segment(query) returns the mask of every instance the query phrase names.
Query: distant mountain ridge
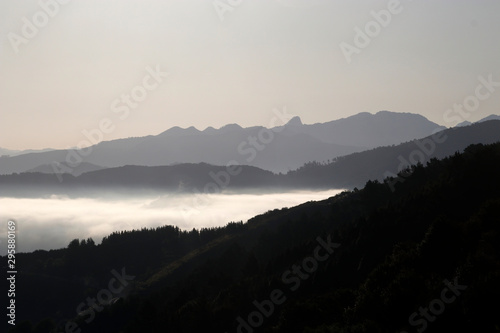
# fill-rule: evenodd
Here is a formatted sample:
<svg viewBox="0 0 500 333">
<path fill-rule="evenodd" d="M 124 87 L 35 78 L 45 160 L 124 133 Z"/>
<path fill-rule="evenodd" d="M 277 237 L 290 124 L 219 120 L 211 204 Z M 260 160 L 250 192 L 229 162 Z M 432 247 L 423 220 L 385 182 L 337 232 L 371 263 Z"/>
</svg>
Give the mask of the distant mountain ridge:
<svg viewBox="0 0 500 333">
<path fill-rule="evenodd" d="M 348 188 L 361 187 L 369 180 L 381 181 L 387 177 L 394 177 L 409 165 L 420 163 L 425 164 L 432 159 L 440 159 L 462 151 L 471 144 L 489 144 L 500 142 L 500 120 L 492 120 L 465 127 L 452 128 L 421 139 L 414 140 L 394 146 L 385 146 L 340 157 L 329 163 L 312 162 L 285 174 L 277 174 L 252 166 L 235 166 L 231 171 L 225 166 L 219 166 L 202 163 L 184 163 L 167 166 L 144 166 L 130 165 L 87 172 L 77 177 L 68 174 L 61 177 L 63 181 L 59 182 L 55 176 L 39 173 L 25 173 L 0 176 L 0 195 L 11 196 L 35 196 L 57 194 L 67 194 L 74 191 L 82 193 L 86 191 L 154 191 L 212 193 L 225 190 L 234 191 L 247 191 L 257 189 L 261 191 L 275 191 L 295 189 L 311 189 Z M 389 183 L 391 187 L 398 183 L 402 183 L 406 180 L 402 178 Z"/>
<path fill-rule="evenodd" d="M 74 176 L 79 176 L 84 173 L 98 170 L 105 169 L 105 167 L 100 166 L 85 162 L 80 163 L 77 167 L 73 168 L 66 162 L 62 162 L 60 166 L 61 170 L 68 170 L 67 174 L 68 173 Z M 29 170 L 26 172 L 35 173 L 53 174 L 54 172 L 53 166 L 49 164 L 45 164 Z M 68 171 L 71 170 L 71 172 Z"/>
<path fill-rule="evenodd" d="M 285 125 L 273 127 L 277 130 L 284 130 L 288 135 L 299 134 L 306 134 L 323 142 L 349 146 L 372 148 L 384 145 L 396 144 L 421 137 L 422 133 L 430 134 L 434 131 L 445 129 L 445 127 L 432 122 L 423 116 L 417 114 L 380 111 L 375 114 L 364 112 L 348 117 L 323 123 L 304 124 L 299 116 L 293 116 Z M 263 128 L 259 126 L 244 128 L 236 124 L 228 124 L 218 129 L 211 127 L 201 131 L 192 126 L 185 129 L 175 126 L 163 132 L 158 136 L 184 136 L 208 134 L 212 135 L 234 131 Z M 410 121 L 412 126 L 409 126 Z"/>
<path fill-rule="evenodd" d="M 417 164 L 419 162 L 424 165 L 432 159 L 441 159 L 462 151 L 471 144 L 491 144 L 500 142 L 500 120 L 491 120 L 473 124 L 469 126 L 451 128 L 427 137 L 403 143 L 394 147 L 386 146 L 341 157 L 331 163 L 324 165 L 313 163 L 291 172 L 287 176 L 294 178 L 299 182 L 308 186 L 330 185 L 339 188 L 350 188 L 363 186 L 369 180 L 376 180 L 381 181 L 385 178 L 391 176 L 396 177 L 397 174 L 408 166 Z M 405 182 L 404 177 L 393 181 L 392 186 L 399 182 Z"/>
<path fill-rule="evenodd" d="M 479 123 L 491 120 L 500 120 L 500 115 L 498 115 L 492 114 L 475 122 L 465 121 L 462 122 L 456 125 L 455 127 L 459 127 L 468 126 L 475 123 Z"/>
<path fill-rule="evenodd" d="M 14 150 L 2 148 L 0 148 L 0 156 L 6 155 L 7 156 L 18 156 L 24 154 L 32 153 L 36 153 L 52 151 L 55 149 L 49 148 L 42 149 L 34 150 L 36 149 L 20 150 Z"/>
<path fill-rule="evenodd" d="M 284 172 L 295 169 L 310 161 L 323 161 L 383 145 L 390 145 L 424 137 L 444 128 L 416 114 L 382 111 L 375 114 L 363 113 L 330 122 L 306 125 L 297 117 L 290 119 L 287 124 L 269 129 L 261 126 L 243 128 L 236 124 L 230 124 L 217 129 L 209 127 L 202 131 L 192 127 L 187 128 L 173 127 L 157 135 L 100 142 L 91 147 L 92 152 L 85 157 L 77 150 L 57 150 L 40 153 L 34 153 L 11 157 L 0 158 L 0 174 L 8 174 L 28 171 L 43 165 L 54 165 L 53 162 L 79 164 L 84 162 L 105 167 L 117 167 L 127 165 L 159 166 L 180 163 L 205 163 L 217 165 L 236 164 L 249 165 L 276 172 Z"/>
<path fill-rule="evenodd" d="M 310 135 L 324 142 L 345 145 L 353 145 L 359 147 L 373 148 L 388 145 L 397 144 L 429 135 L 436 131 L 445 129 L 445 127 L 432 122 L 420 115 L 409 113 L 398 113 L 386 111 L 380 111 L 375 114 L 366 112 L 360 113 L 350 117 L 324 123 L 320 123 L 309 125 L 302 125 L 299 118 L 300 125 L 288 126 L 286 130 Z"/>
</svg>

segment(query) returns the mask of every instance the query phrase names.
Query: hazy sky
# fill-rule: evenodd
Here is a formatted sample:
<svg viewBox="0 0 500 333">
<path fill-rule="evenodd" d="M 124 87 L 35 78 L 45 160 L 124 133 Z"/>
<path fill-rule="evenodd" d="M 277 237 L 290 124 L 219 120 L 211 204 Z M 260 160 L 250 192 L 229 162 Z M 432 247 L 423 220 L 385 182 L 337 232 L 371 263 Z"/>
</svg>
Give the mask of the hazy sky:
<svg viewBox="0 0 500 333">
<path fill-rule="evenodd" d="M 173 126 L 218 127 L 228 123 L 238 123 L 243 126 L 268 125 L 273 116 L 272 109 L 286 107 L 289 113 L 300 115 L 304 123 L 324 122 L 367 111 L 372 113 L 382 110 L 419 113 L 440 124 L 450 126 L 443 117 L 446 110 L 475 93 L 479 75 L 500 82 L 500 1 L 454 0 L 441 1 L 403 0 L 397 5 L 393 1 L 311 0 L 112 0 L 59 0 L 28 1 L 24 0 L 5 0 L 0 3 L 0 147 L 13 149 L 73 147 L 83 139 L 82 131 L 98 128 L 102 119 L 107 118 L 112 122 L 103 139 L 157 134 Z M 465 120 L 474 121 L 491 114 L 500 114 L 500 86 L 496 88 Z M 361 37 L 355 42 L 356 28 L 371 28 L 367 41 Z M 348 61 L 341 47 L 343 42 L 357 48 Z M 377 24 L 371 11 L 390 13 L 390 18 L 381 14 Z M 127 102 L 121 96 L 136 94 Z M 158 69 L 161 73 L 152 78 L 150 73 Z"/>
</svg>

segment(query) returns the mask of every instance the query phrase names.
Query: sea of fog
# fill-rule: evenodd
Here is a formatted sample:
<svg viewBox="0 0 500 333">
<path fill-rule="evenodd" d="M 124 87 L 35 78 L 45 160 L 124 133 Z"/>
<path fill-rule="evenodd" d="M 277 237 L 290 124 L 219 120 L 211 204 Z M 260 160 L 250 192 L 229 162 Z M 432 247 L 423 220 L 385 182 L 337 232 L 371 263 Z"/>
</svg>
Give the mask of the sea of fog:
<svg viewBox="0 0 500 333">
<path fill-rule="evenodd" d="M 116 231 L 155 227 L 165 225 L 174 225 L 184 230 L 225 225 L 229 222 L 245 221 L 254 216 L 277 208 L 290 207 L 309 201 L 322 200 L 340 193 L 340 189 L 326 191 L 300 191 L 283 193 L 263 194 L 202 194 L 178 195 L 168 194 L 127 198 L 112 198 L 108 196 L 101 198 L 73 198 L 53 196 L 43 199 L 21 198 L 0 198 L 0 218 L 2 225 L 0 232 L 0 255 L 5 255 L 7 251 L 7 221 L 12 220 L 16 222 L 16 252 L 29 252 L 39 249 L 49 250 L 66 247 L 72 239 L 93 238 L 96 243 L 101 243 L 102 237 Z"/>
</svg>

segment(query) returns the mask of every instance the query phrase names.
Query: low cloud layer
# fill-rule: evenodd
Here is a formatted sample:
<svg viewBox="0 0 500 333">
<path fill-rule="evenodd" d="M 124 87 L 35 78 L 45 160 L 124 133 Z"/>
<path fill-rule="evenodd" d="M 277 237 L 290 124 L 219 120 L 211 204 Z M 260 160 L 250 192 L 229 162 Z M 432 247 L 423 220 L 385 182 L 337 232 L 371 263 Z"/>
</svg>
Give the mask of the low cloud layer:
<svg viewBox="0 0 500 333">
<path fill-rule="evenodd" d="M 259 195 L 255 194 L 174 195 L 166 194 L 161 196 L 120 199 L 102 199 L 84 198 L 72 199 L 54 196 L 44 199 L 0 198 L 0 206 L 4 208 L 0 213 L 0 218 L 4 227 L 0 231 L 0 254 L 5 255 L 7 248 L 6 238 L 7 232 L 6 224 L 9 219 L 17 222 L 16 245 L 17 252 L 26 252 L 42 249 L 48 250 L 66 247 L 71 240 L 77 238 L 81 239 L 91 237 L 97 242 L 114 231 L 128 230 L 165 225 L 175 225 L 183 229 L 222 226 L 231 221 L 245 221 L 254 216 L 276 208 L 290 207 L 310 200 L 322 200 L 337 194 L 341 190 L 328 190 L 330 191 L 280 193 Z"/>
</svg>

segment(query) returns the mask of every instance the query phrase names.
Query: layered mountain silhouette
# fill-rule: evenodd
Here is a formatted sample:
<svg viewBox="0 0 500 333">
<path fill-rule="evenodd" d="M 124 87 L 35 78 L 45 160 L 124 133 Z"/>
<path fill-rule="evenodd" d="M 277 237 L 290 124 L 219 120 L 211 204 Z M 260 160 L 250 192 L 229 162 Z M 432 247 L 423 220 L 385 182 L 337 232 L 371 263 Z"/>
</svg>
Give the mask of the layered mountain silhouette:
<svg viewBox="0 0 500 333">
<path fill-rule="evenodd" d="M 17 156 L 30 153 L 37 153 L 46 152 L 54 150 L 55 149 L 48 148 L 37 150 L 30 149 L 26 150 L 13 150 L 2 148 L 0 148 L 0 156 L 6 156 L 4 157 L 13 156 Z"/>
<path fill-rule="evenodd" d="M 104 167 L 93 164 L 87 162 L 83 162 L 74 167 L 70 165 L 66 162 L 61 162 L 58 167 L 62 170 L 68 170 L 67 174 L 68 173 L 74 176 L 78 176 L 84 173 L 98 170 L 105 169 Z M 55 172 L 53 166 L 49 164 L 45 164 L 29 170 L 27 172 L 35 173 L 39 173 L 52 174 Z"/>
<path fill-rule="evenodd" d="M 310 161 L 322 161 L 384 145 L 391 145 L 430 135 L 436 131 L 444 128 L 417 114 L 382 111 L 375 114 L 361 113 L 350 117 L 329 122 L 306 125 L 297 117 L 290 119 L 287 124 L 269 129 L 259 126 L 244 128 L 234 123 L 217 129 L 210 127 L 202 131 L 193 127 L 185 128 L 174 127 L 158 135 L 101 142 L 83 151 L 73 150 L 58 150 L 0 158 L 0 174 L 7 174 L 23 172 L 45 165 L 50 165 L 53 171 L 71 173 L 73 169 L 83 162 L 105 167 L 117 167 L 127 165 L 157 166 L 178 163 L 205 163 L 217 165 L 236 164 L 249 165 L 276 172 L 284 172 L 295 169 Z M 54 162 L 75 165 L 69 168 L 54 168 Z M 90 131 L 89 140 L 96 136 Z M 44 172 L 48 169 L 43 167 Z"/>
<path fill-rule="evenodd" d="M 231 167 L 210 165 L 206 163 L 184 163 L 167 166 L 127 166 L 103 169 L 85 173 L 77 177 L 70 174 L 60 175 L 60 179 L 54 175 L 39 173 L 25 173 L 0 176 L 0 194 L 11 196 L 35 196 L 55 194 L 67 194 L 76 191 L 79 195 L 98 190 L 114 190 L 194 192 L 212 193 L 227 190 L 244 190 L 257 189 L 261 190 L 347 188 L 351 189 L 362 186 L 369 180 L 382 180 L 388 177 L 394 177 L 393 181 L 388 184 L 392 187 L 406 180 L 396 175 L 411 165 L 426 164 L 433 159 L 446 157 L 462 151 L 470 144 L 488 144 L 500 141 L 500 120 L 491 120 L 464 127 L 457 127 L 439 132 L 421 139 L 414 140 L 394 146 L 381 147 L 336 158 L 330 163 L 311 162 L 285 174 L 277 174 L 256 167 L 235 165 Z"/>
<path fill-rule="evenodd" d="M 500 115 L 497 115 L 493 114 L 491 115 L 490 115 L 476 122 L 477 123 L 483 122 L 491 120 L 500 120 Z"/>
<path fill-rule="evenodd" d="M 383 146 L 397 144 L 414 139 L 423 137 L 445 128 L 430 121 L 421 115 L 408 113 L 400 113 L 385 111 L 381 111 L 375 114 L 371 114 L 367 112 L 360 113 L 350 117 L 324 123 L 320 123 L 309 125 L 302 124 L 298 118 L 292 119 L 290 123 L 285 128 L 287 132 L 307 134 L 323 142 L 360 147 L 374 148 L 379 146 Z"/>
<path fill-rule="evenodd" d="M 484 118 L 483 118 L 476 122 L 474 123 L 486 122 L 484 121 L 495 120 L 500 120 L 500 115 L 495 115 L 493 114 L 488 116 Z M 473 124 L 473 123 L 474 122 L 464 121 L 454 126 L 456 127 L 460 127 L 467 126 Z"/>
<path fill-rule="evenodd" d="M 328 164 L 310 163 L 286 175 L 291 178 L 295 178 L 297 186 L 303 185 L 312 186 L 324 186 L 328 184 L 333 187 L 340 188 L 350 188 L 362 186 L 369 180 L 382 180 L 387 177 L 394 176 L 409 166 L 420 163 L 424 165 L 432 159 L 439 159 L 463 151 L 469 144 L 488 144 L 500 141 L 500 120 L 492 120 L 473 124 L 469 126 L 452 128 L 421 139 L 411 141 L 395 146 L 380 147 L 367 151 L 337 158 L 334 162 Z M 391 185 L 405 181 L 400 176 Z"/>
</svg>

